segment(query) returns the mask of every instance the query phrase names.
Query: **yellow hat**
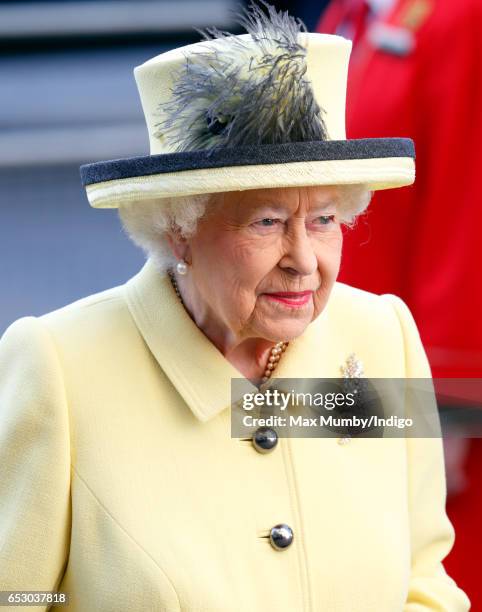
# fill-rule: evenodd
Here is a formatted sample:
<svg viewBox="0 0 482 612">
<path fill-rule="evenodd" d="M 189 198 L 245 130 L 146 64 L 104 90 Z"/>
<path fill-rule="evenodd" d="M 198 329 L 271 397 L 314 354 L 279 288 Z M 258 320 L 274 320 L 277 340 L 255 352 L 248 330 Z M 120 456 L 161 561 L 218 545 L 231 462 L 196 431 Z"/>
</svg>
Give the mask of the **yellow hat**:
<svg viewBox="0 0 482 612">
<path fill-rule="evenodd" d="M 206 40 L 160 54 L 135 68 L 134 72 L 149 133 L 150 155 L 88 164 L 81 167 L 81 175 L 91 207 L 114 208 L 124 203 L 148 199 L 261 188 L 345 184 L 365 184 L 371 191 L 399 187 L 415 182 L 414 142 L 407 138 L 346 139 L 345 126 L 346 84 L 352 42 L 340 36 L 306 32 L 302 22 L 263 3 L 268 9 L 267 15 L 253 3 L 240 18 L 248 33 L 236 36 L 210 27 L 202 33 Z"/>
</svg>

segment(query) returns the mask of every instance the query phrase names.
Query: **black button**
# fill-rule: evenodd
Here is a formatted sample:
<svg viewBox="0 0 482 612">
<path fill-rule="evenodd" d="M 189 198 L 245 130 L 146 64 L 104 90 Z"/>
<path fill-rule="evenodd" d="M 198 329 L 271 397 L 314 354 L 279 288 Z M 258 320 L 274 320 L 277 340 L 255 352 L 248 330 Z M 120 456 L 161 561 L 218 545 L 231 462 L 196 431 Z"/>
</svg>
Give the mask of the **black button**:
<svg viewBox="0 0 482 612">
<path fill-rule="evenodd" d="M 286 524 L 278 524 L 271 528 L 270 533 L 270 542 L 273 547 L 277 550 L 283 550 L 291 545 L 293 538 L 293 532 L 291 528 Z"/>
<path fill-rule="evenodd" d="M 254 447 L 258 452 L 263 453 L 267 453 L 273 450 L 276 446 L 278 442 L 278 436 L 277 432 L 273 429 L 268 427 L 259 427 L 254 433 L 252 437 L 252 442 Z"/>
</svg>

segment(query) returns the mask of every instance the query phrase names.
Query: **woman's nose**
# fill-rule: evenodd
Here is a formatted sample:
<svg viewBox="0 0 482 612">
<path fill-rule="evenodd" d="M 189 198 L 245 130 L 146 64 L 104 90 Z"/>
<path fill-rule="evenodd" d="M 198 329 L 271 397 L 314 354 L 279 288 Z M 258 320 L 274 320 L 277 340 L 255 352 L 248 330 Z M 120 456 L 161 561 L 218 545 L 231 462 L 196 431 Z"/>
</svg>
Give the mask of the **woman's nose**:
<svg viewBox="0 0 482 612">
<path fill-rule="evenodd" d="M 287 233 L 283 238 L 283 255 L 279 262 L 279 266 L 285 270 L 294 273 L 305 275 L 313 274 L 317 270 L 318 264 L 315 252 L 310 238 L 307 232 L 305 225 L 301 224 Z"/>
</svg>

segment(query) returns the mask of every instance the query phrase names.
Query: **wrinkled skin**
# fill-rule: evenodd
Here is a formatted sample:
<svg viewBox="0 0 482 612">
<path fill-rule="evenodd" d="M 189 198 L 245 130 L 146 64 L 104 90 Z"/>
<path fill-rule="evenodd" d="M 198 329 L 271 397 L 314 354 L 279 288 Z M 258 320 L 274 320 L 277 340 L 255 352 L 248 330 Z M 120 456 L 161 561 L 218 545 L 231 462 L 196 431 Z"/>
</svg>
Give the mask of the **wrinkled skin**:
<svg viewBox="0 0 482 612">
<path fill-rule="evenodd" d="M 275 342 L 297 338 L 325 307 L 339 271 L 342 245 L 342 232 L 337 213 L 338 191 L 336 185 L 252 190 L 219 194 L 214 197 L 205 214 L 199 221 L 195 235 L 187 239 L 172 234 L 169 239 L 175 257 L 186 260 L 189 266 L 187 275 L 176 277 L 184 302 L 197 325 L 231 363 L 249 379 L 261 376 L 270 350 Z M 306 304 L 294 306 L 267 297 L 266 293 L 309 291 L 313 291 Z"/>
</svg>

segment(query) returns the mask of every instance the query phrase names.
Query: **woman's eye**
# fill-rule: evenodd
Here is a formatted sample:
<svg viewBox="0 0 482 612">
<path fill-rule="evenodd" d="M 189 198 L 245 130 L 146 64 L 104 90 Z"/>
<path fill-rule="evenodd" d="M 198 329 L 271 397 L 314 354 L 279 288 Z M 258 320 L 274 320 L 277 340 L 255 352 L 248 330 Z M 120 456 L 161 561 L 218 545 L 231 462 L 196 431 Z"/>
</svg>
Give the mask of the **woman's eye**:
<svg viewBox="0 0 482 612">
<path fill-rule="evenodd" d="M 265 218 L 261 220 L 254 223 L 256 225 L 264 227 L 272 227 L 277 224 L 280 220 L 279 219 L 271 218 Z"/>
<path fill-rule="evenodd" d="M 327 225 L 334 222 L 335 220 L 335 215 L 322 215 L 324 216 L 317 217 L 317 219 L 320 223 L 322 225 Z"/>
</svg>

